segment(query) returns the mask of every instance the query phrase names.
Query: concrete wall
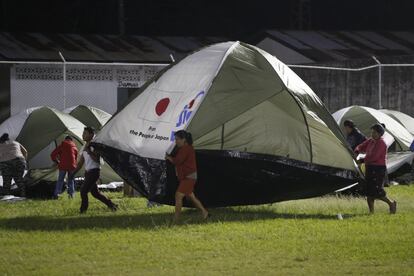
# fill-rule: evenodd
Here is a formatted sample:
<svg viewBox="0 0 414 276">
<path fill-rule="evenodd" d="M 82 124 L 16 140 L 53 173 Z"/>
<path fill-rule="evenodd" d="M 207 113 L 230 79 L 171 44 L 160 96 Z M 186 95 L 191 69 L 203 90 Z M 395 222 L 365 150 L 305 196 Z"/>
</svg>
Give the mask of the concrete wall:
<svg viewBox="0 0 414 276">
<path fill-rule="evenodd" d="M 9 74 L 10 96 L 10 114 L 14 115 L 27 108 L 38 106 L 47 106 L 62 110 L 69 107 L 79 105 L 88 105 L 96 107 L 106 111 L 112 114 L 116 112 L 118 107 L 119 94 L 122 89 L 138 88 L 165 66 L 129 65 L 121 66 L 99 65 L 67 65 L 66 70 L 66 81 L 64 86 L 63 77 L 63 70 L 61 65 L 50 65 L 44 64 L 40 65 L 22 64 L 12 66 Z"/>
</svg>

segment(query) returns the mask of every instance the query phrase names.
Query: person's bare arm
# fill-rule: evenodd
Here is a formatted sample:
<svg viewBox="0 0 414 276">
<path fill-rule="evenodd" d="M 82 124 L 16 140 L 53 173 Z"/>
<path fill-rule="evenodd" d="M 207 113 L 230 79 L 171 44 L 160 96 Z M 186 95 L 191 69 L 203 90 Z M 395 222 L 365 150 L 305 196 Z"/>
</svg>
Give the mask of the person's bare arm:
<svg viewBox="0 0 414 276">
<path fill-rule="evenodd" d="M 84 158 L 81 154 L 81 156 L 77 164 L 77 166 L 73 173 L 74 176 L 82 167 L 84 163 Z"/>
</svg>

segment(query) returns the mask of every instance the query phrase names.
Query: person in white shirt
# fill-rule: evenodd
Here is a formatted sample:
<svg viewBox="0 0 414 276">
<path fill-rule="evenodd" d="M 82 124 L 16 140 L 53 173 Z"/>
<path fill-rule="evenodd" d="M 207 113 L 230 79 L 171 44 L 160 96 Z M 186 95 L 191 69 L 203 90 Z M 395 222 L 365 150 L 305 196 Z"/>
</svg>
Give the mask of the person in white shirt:
<svg viewBox="0 0 414 276">
<path fill-rule="evenodd" d="M 84 164 L 85 166 L 85 177 L 84 182 L 80 189 L 81 201 L 80 213 L 85 213 L 88 208 L 88 193 L 90 192 L 94 197 L 102 202 L 106 205 L 113 211 L 117 210 L 118 206 L 111 201 L 111 200 L 98 191 L 97 182 L 100 176 L 100 155 L 96 153 L 90 143 L 94 137 L 95 131 L 92 127 L 85 127 L 83 134 L 83 140 L 86 142 L 84 146 L 81 151 L 81 156 L 76 169 L 75 173 L 81 169 Z"/>
<path fill-rule="evenodd" d="M 4 133 L 0 138 L 0 171 L 3 178 L 3 194 L 10 194 L 11 186 L 12 179 L 14 179 L 20 191 L 20 195 L 25 198 L 26 194 L 26 187 L 23 178 L 24 172 L 26 169 L 27 150 L 19 143 L 16 141 L 10 141 L 8 133 Z"/>
</svg>

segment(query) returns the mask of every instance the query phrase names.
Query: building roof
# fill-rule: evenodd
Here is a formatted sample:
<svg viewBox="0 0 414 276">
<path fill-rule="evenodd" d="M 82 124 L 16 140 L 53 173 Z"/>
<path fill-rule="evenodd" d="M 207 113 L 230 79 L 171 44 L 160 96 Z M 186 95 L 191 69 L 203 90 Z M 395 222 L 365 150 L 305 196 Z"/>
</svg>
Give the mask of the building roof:
<svg viewBox="0 0 414 276">
<path fill-rule="evenodd" d="M 29 33 L 12 33 L 0 32 L 0 60 L 27 61 L 61 61 L 58 52 L 61 52 L 67 61 L 119 62 L 160 63 L 170 62 L 170 54 L 179 59 L 187 54 L 204 46 L 226 40 L 227 39 L 216 37 L 151 37 L 131 35 L 126 36 L 106 35 L 61 34 Z"/>
<path fill-rule="evenodd" d="M 395 56 L 414 55 L 414 32 L 400 32 L 396 31 L 392 32 L 356 31 L 291 31 L 267 30 L 250 39 L 250 43 L 254 44 L 279 58 L 285 63 L 290 64 L 323 63 L 343 61 L 353 59 L 363 59 L 375 56 L 385 57 L 390 56 Z"/>
<path fill-rule="evenodd" d="M 119 36 L 115 35 L 79 34 L 16 33 L 0 32 L 0 60 L 25 61 L 60 61 L 59 50 L 67 61 L 116 62 L 145 63 L 170 63 L 170 53 L 177 60 L 202 47 L 212 44 L 229 40 L 222 37 L 205 37 L 141 36 L 133 35 Z M 375 32 L 371 31 L 297 31 L 267 30 L 245 40 L 249 43 L 257 46 L 272 54 L 287 64 L 334 63 L 360 59 L 370 59 L 373 55 L 381 58 L 414 55 L 414 31 Z"/>
</svg>

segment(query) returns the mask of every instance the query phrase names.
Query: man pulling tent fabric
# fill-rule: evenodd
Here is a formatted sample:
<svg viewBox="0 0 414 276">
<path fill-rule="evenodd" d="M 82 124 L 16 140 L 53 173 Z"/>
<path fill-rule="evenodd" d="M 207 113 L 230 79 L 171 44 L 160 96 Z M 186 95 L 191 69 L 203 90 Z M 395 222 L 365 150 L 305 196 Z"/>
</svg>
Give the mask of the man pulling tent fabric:
<svg viewBox="0 0 414 276">
<path fill-rule="evenodd" d="M 85 166 L 85 180 L 82 186 L 80 191 L 82 202 L 81 201 L 80 213 L 85 213 L 88 208 L 88 193 L 91 192 L 92 196 L 99 200 L 110 208 L 111 210 L 116 211 L 118 206 L 105 196 L 98 191 L 97 182 L 99 178 L 101 166 L 100 161 L 100 155 L 95 152 L 91 146 L 90 143 L 93 138 L 95 134 L 95 130 L 91 127 L 85 127 L 84 131 L 82 136 L 84 141 L 86 142 L 81 152 L 81 156 L 75 173 L 81 169 L 84 164 Z"/>
</svg>

